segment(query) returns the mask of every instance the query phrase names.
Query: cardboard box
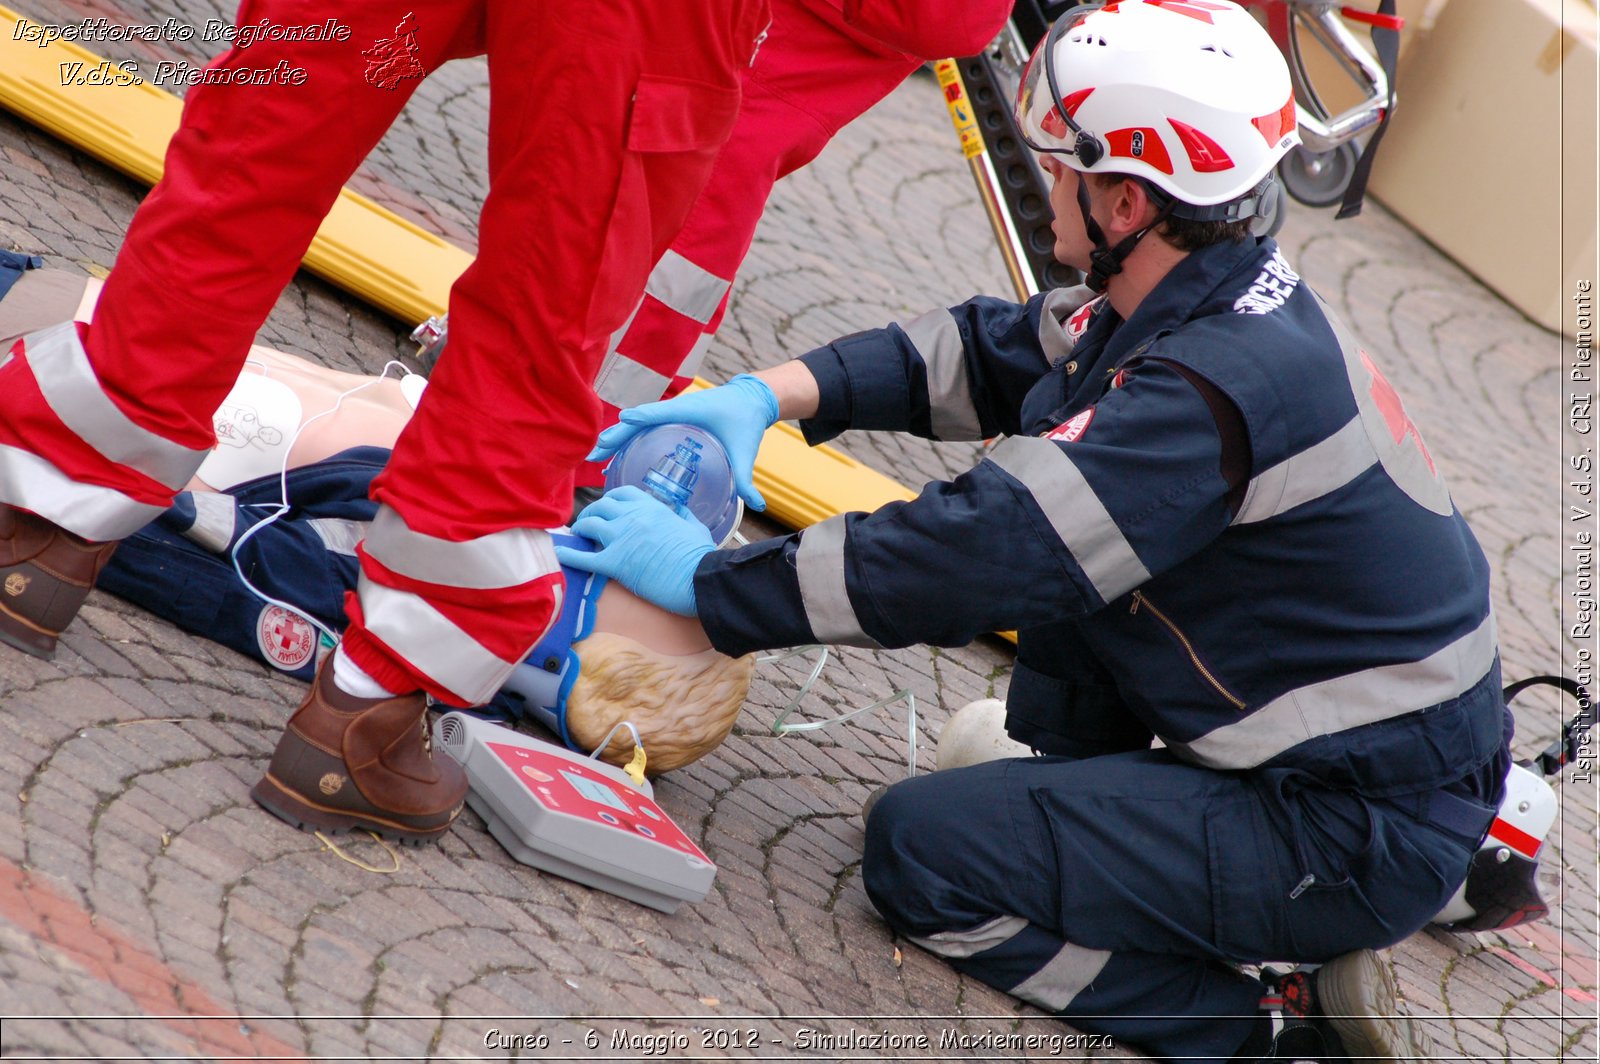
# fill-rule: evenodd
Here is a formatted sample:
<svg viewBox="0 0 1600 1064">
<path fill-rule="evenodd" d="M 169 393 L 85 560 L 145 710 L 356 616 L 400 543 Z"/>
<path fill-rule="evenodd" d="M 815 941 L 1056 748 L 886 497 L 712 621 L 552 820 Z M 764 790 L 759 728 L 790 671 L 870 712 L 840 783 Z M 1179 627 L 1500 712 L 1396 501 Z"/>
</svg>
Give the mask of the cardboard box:
<svg viewBox="0 0 1600 1064">
<path fill-rule="evenodd" d="M 1445 6 L 1432 29 L 1414 42 L 1398 75 L 1399 106 L 1375 163 L 1370 190 L 1374 196 L 1531 319 L 1551 330 L 1573 334 L 1572 296 L 1580 279 L 1596 280 L 1596 14 L 1584 0 L 1499 0 L 1492 4 L 1457 2 Z"/>
</svg>

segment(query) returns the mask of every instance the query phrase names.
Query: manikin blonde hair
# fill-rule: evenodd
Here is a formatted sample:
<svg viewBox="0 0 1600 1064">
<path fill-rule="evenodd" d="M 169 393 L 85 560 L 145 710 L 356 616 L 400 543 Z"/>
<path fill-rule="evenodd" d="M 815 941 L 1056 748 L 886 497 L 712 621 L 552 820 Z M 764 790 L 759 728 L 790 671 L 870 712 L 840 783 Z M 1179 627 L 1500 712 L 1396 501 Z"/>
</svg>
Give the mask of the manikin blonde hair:
<svg viewBox="0 0 1600 1064">
<path fill-rule="evenodd" d="M 638 730 L 647 755 L 647 773 L 653 775 L 689 764 L 719 745 L 729 733 L 746 696 L 754 669 L 753 655 L 733 659 L 714 650 L 674 656 L 653 651 L 628 637 L 598 631 L 575 645 L 583 665 L 566 701 L 566 726 L 574 742 L 591 751 L 618 722 L 631 721 Z M 633 737 L 623 728 L 612 738 L 601 757 L 611 764 L 624 765 L 633 757 Z"/>
</svg>

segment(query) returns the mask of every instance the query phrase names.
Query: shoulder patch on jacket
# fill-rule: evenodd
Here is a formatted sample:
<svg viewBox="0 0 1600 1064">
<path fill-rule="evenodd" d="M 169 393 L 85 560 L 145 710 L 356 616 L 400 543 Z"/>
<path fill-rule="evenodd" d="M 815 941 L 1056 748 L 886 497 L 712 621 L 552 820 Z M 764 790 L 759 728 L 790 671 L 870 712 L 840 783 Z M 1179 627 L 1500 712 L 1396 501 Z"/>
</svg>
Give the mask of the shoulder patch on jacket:
<svg viewBox="0 0 1600 1064">
<path fill-rule="evenodd" d="M 1075 442 L 1083 437 L 1093 419 L 1095 408 L 1091 406 L 1075 415 L 1067 421 L 1046 433 L 1045 438 L 1068 443 Z"/>
<path fill-rule="evenodd" d="M 1090 301 L 1071 314 L 1064 324 L 1064 329 L 1070 341 L 1075 344 L 1086 331 L 1095 313 L 1105 297 L 1101 296 Z"/>
</svg>

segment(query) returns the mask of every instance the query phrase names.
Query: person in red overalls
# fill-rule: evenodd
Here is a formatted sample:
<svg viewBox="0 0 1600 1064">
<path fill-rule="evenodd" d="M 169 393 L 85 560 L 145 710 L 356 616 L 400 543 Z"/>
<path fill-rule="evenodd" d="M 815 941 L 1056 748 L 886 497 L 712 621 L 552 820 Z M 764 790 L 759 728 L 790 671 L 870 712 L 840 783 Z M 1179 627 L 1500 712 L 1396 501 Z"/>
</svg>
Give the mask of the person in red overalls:
<svg viewBox="0 0 1600 1064">
<path fill-rule="evenodd" d="M 361 587 L 346 602 L 352 625 L 286 730 L 255 799 L 302 829 L 366 828 L 408 842 L 443 834 L 461 808 L 467 784 L 457 764 L 427 749 L 424 692 L 462 706 L 485 702 L 550 624 L 564 590 L 547 533 L 569 515 L 574 470 L 595 440 L 601 408 L 590 386 L 611 338 L 636 306 L 650 270 L 681 226 L 739 112 L 740 79 L 769 20 L 766 0 L 608 0 L 604 3 L 370 0 L 333 7 L 313 0 L 243 0 L 237 24 L 262 30 L 222 55 L 188 94 L 162 180 L 136 213 L 92 327 L 64 323 L 26 336 L 0 358 L 0 640 L 48 658 L 117 541 L 163 511 L 214 443 L 211 415 L 237 376 L 250 344 L 342 187 L 426 74 L 451 58 L 487 53 L 491 93 L 488 195 L 481 215 L 479 256 L 451 290 L 452 348 L 372 493 L 382 509 L 361 549 Z M 302 40 L 334 10 L 337 32 Z"/>
<path fill-rule="evenodd" d="M 604 424 L 615 423 L 619 409 L 677 395 L 691 382 L 724 314 L 732 281 L 749 248 L 774 183 L 813 160 L 842 127 L 886 96 L 925 60 L 977 54 L 992 41 L 1011 12 L 1011 0 L 930 0 L 893 4 L 860 0 L 772 0 L 773 24 L 756 63 L 744 73 L 741 114 L 679 236 L 651 272 L 642 303 L 607 353 L 594 387 L 605 405 Z M 600 462 L 579 469 L 578 484 L 593 487 L 603 484 Z"/>
</svg>

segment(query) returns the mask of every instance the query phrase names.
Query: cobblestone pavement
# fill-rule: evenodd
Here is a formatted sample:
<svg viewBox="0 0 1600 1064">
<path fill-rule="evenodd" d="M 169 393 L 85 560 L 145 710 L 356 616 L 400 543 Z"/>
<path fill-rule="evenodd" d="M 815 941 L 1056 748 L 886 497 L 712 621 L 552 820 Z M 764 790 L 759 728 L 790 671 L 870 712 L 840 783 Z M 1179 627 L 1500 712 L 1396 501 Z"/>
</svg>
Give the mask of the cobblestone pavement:
<svg viewBox="0 0 1600 1064">
<path fill-rule="evenodd" d="M 403 854 L 395 874 L 369 873 L 257 810 L 247 796 L 302 689 L 262 667 L 97 592 L 51 664 L 0 651 L 0 1052 L 9 1058 L 352 1058 L 787 1059 L 1127 1057 L 1125 1050 L 1064 1045 L 997 1051 L 938 1049 L 940 1034 L 1067 1036 L 1068 1028 L 971 981 L 887 932 L 871 911 L 857 877 L 863 797 L 906 772 L 906 713 L 899 705 L 807 737 L 769 733 L 807 664 L 764 665 L 735 735 L 714 755 L 659 782 L 658 799 L 720 866 L 711 896 L 668 917 L 515 864 L 470 812 L 441 845 Z M 1562 669 L 1574 649 L 1563 641 L 1563 340 L 1530 324 L 1375 204 L 1352 223 L 1297 209 L 1281 237 L 1291 261 L 1350 321 L 1402 392 L 1491 558 L 1508 677 Z M 917 75 L 776 194 L 706 372 L 714 379 L 800 352 L 820 341 L 1006 284 L 934 84 Z M 1596 789 L 1568 781 L 1545 860 L 1561 870 L 1565 896 L 1548 922 L 1494 935 L 1418 934 L 1390 954 L 1412 1013 L 1426 1018 L 1445 1060 L 1596 1059 Z M 97 272 L 109 266 L 142 189 L 8 116 L 0 115 L 0 245 L 42 255 L 57 267 Z M 468 247 L 485 176 L 483 63 L 465 61 L 429 79 L 355 187 Z M 931 767 L 932 739 L 949 711 L 1007 687 L 1009 650 L 988 640 L 962 650 L 840 651 L 799 711 L 813 719 L 905 689 L 917 697 L 920 766 Z M 262 340 L 340 367 L 373 370 L 404 351 L 403 327 L 304 275 L 280 298 Z M 203 0 L 25 0 L 21 13 L 47 23 L 103 15 L 125 24 L 229 17 Z M 960 472 L 975 450 L 852 435 L 849 451 L 911 484 Z M 1542 749 L 1569 708 L 1538 694 L 1518 701 L 1519 756 Z M 860 1039 L 886 1032 L 891 1040 L 928 1036 L 934 1050 L 863 1047 Z M 373 844 L 351 843 L 350 853 L 376 865 L 388 860 Z M 113 58 L 156 58 L 148 49 L 104 47 Z"/>
</svg>

